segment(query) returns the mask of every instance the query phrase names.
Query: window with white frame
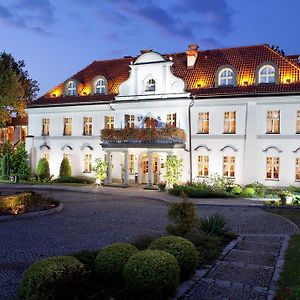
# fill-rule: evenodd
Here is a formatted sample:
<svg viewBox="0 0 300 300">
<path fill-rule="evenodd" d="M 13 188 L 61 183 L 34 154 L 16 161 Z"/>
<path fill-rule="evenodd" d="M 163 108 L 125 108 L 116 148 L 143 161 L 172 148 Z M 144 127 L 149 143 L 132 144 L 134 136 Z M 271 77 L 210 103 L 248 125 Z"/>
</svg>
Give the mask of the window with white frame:
<svg viewBox="0 0 300 300">
<path fill-rule="evenodd" d="M 198 156 L 198 176 L 203 177 L 205 177 L 209 175 L 209 156 L 207 155 L 200 155 L 202 156 Z"/>
<path fill-rule="evenodd" d="M 68 159 L 70 163 L 70 154 L 68 153 L 63 153 L 63 157 L 64 159 Z"/>
<path fill-rule="evenodd" d="M 49 135 L 50 123 L 50 119 L 48 118 L 43 118 L 42 121 L 42 134 L 43 136 L 47 136 Z"/>
<path fill-rule="evenodd" d="M 84 157 L 84 173 L 91 173 L 92 171 L 92 154 L 85 154 Z"/>
<path fill-rule="evenodd" d="M 135 128 L 135 115 L 133 115 L 125 114 L 125 128 Z"/>
<path fill-rule="evenodd" d="M 207 134 L 209 133 L 209 112 L 200 112 L 198 115 L 198 133 Z"/>
<path fill-rule="evenodd" d="M 75 96 L 76 94 L 76 83 L 73 81 L 69 81 L 67 87 L 67 95 L 70 96 Z"/>
<path fill-rule="evenodd" d="M 267 111 L 267 133 L 276 133 L 276 134 L 280 133 L 280 111 L 278 110 L 276 111 Z"/>
<path fill-rule="evenodd" d="M 83 135 L 92 135 L 92 117 L 84 117 Z"/>
<path fill-rule="evenodd" d="M 235 111 L 233 112 L 225 112 L 224 115 L 224 133 L 228 133 L 235 134 L 236 132 L 236 113 Z"/>
<path fill-rule="evenodd" d="M 106 84 L 104 79 L 102 78 L 101 78 L 97 80 L 95 84 L 95 93 L 98 94 L 105 94 L 106 92 Z"/>
<path fill-rule="evenodd" d="M 296 127 L 296 133 L 299 134 L 300 132 L 300 110 L 297 111 Z"/>
<path fill-rule="evenodd" d="M 223 159 L 223 175 L 224 177 L 233 178 L 235 177 L 235 157 L 233 156 L 224 156 Z"/>
<path fill-rule="evenodd" d="M 265 65 L 259 69 L 259 83 L 275 83 L 275 78 L 276 72 L 274 67 L 270 65 Z"/>
<path fill-rule="evenodd" d="M 274 180 L 278 180 L 279 178 L 279 157 L 267 157 L 266 160 L 266 179 Z"/>
<path fill-rule="evenodd" d="M 299 157 L 297 158 L 296 159 L 296 166 L 295 179 L 296 181 L 300 181 L 300 157 Z"/>
<path fill-rule="evenodd" d="M 168 127 L 176 127 L 176 113 L 172 113 L 174 114 L 167 114 L 167 118 L 166 125 Z"/>
<path fill-rule="evenodd" d="M 149 79 L 147 82 L 145 89 L 145 92 L 155 92 L 156 88 L 156 83 L 154 79 Z"/>
<path fill-rule="evenodd" d="M 218 74 L 218 85 L 221 86 L 233 86 L 234 84 L 234 74 L 233 70 L 229 68 L 227 68 L 220 70 L 220 72 Z"/>
<path fill-rule="evenodd" d="M 69 136 L 72 135 L 72 118 L 68 117 L 64 118 L 64 130 L 63 135 Z"/>
<path fill-rule="evenodd" d="M 132 174 L 130 175 L 134 174 L 134 154 L 129 154 L 128 160 L 129 158 L 128 162 L 129 174 Z"/>
<path fill-rule="evenodd" d="M 105 116 L 105 128 L 108 129 L 114 129 L 114 116 Z"/>
</svg>

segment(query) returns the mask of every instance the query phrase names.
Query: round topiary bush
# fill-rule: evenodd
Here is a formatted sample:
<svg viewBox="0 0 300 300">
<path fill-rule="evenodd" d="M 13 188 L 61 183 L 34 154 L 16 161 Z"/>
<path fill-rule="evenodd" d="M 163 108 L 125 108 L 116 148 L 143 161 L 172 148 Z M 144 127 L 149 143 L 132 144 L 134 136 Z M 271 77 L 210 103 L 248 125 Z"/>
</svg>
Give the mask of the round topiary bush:
<svg viewBox="0 0 300 300">
<path fill-rule="evenodd" d="M 49 164 L 46 158 L 41 158 L 38 163 L 37 170 L 36 169 L 36 174 L 38 178 L 38 180 L 42 180 L 49 179 L 50 177 L 50 171 Z"/>
<path fill-rule="evenodd" d="M 19 288 L 19 295 L 20 299 L 74 299 L 80 285 L 82 277 L 85 272 L 84 265 L 75 258 L 70 256 L 59 256 L 55 257 L 51 257 L 37 262 L 30 266 L 28 270 L 25 273 Z"/>
<path fill-rule="evenodd" d="M 239 186 L 234 186 L 231 190 L 231 194 L 234 195 L 238 195 L 242 193 L 242 188 Z"/>
<path fill-rule="evenodd" d="M 71 175 L 71 167 L 69 161 L 69 159 L 65 157 L 62 161 L 60 167 L 59 176 L 62 177 L 70 177 Z"/>
<path fill-rule="evenodd" d="M 123 270 L 129 258 L 133 255 L 138 252 L 137 248 L 129 244 L 123 243 L 117 243 L 106 247 L 100 250 L 95 260 L 95 271 L 105 278 L 110 278 L 112 277 L 117 278 L 121 278 Z"/>
<path fill-rule="evenodd" d="M 246 197 L 250 198 L 254 196 L 255 194 L 255 189 L 251 187 L 246 187 L 245 189 L 244 187 L 243 193 L 242 191 L 244 197 Z"/>
<path fill-rule="evenodd" d="M 173 255 L 176 259 L 180 268 L 181 272 L 181 278 L 186 278 L 193 274 L 197 268 L 198 262 L 198 254 L 196 249 L 194 245 L 189 241 L 183 238 L 174 236 L 168 236 L 166 237 L 162 237 L 156 240 L 150 244 L 149 249 L 163 250 Z"/>
<path fill-rule="evenodd" d="M 151 299 L 158 297 L 170 295 L 174 292 L 179 284 L 180 269 L 174 256 L 164 251 L 154 250 L 145 250 L 139 252 L 131 257 L 126 264 L 124 271 L 124 279 L 126 287 L 144 299 L 148 298 Z"/>
</svg>

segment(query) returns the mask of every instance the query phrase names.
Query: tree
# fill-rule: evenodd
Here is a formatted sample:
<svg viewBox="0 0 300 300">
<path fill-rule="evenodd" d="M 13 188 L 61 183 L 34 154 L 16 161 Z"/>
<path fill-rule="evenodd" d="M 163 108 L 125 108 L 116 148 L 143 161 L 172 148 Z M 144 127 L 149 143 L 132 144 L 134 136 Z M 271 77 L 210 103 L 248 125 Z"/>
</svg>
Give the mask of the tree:
<svg viewBox="0 0 300 300">
<path fill-rule="evenodd" d="M 24 69 L 25 67 L 25 61 L 15 61 L 11 54 L 5 52 L 1 52 L 0 55 L 0 125 L 3 126 L 11 120 L 12 113 L 16 113 L 21 116 L 25 116 L 25 108 L 27 103 L 33 100 L 36 96 L 39 89 L 37 81 L 29 78 L 28 71 Z"/>
<path fill-rule="evenodd" d="M 95 173 L 97 181 L 97 182 L 101 187 L 101 182 L 106 178 L 107 174 L 107 170 L 108 166 L 107 162 L 99 158 L 98 157 L 95 161 L 96 164 L 95 165 L 93 168 L 93 172 Z"/>
<path fill-rule="evenodd" d="M 1 175 L 1 179 L 6 180 L 8 180 L 11 174 L 11 158 L 13 153 L 13 149 L 11 144 L 9 142 L 5 142 L 2 146 L 1 150 L 0 161 L 0 166 L 1 166 L 0 170 Z"/>
<path fill-rule="evenodd" d="M 49 180 L 50 178 L 50 173 L 49 164 L 46 158 L 41 158 L 38 163 L 37 170 L 36 169 L 36 174 L 38 178 L 39 181 Z"/>
<path fill-rule="evenodd" d="M 27 151 L 25 150 L 25 146 L 24 142 L 20 142 L 17 146 L 11 158 L 11 166 L 12 174 L 18 175 L 21 180 L 27 180 L 31 172 L 29 164 L 29 159 Z"/>
<path fill-rule="evenodd" d="M 63 157 L 62 163 L 61 161 L 59 176 L 62 177 L 70 177 L 72 172 L 71 171 L 71 167 L 69 161 L 69 159 L 65 157 L 64 159 Z"/>
<path fill-rule="evenodd" d="M 174 184 L 178 184 L 180 180 L 180 178 L 182 174 L 182 160 L 180 160 L 174 155 L 172 155 L 167 157 L 166 166 L 166 171 L 165 178 L 167 181 L 168 185 L 172 187 Z"/>
</svg>

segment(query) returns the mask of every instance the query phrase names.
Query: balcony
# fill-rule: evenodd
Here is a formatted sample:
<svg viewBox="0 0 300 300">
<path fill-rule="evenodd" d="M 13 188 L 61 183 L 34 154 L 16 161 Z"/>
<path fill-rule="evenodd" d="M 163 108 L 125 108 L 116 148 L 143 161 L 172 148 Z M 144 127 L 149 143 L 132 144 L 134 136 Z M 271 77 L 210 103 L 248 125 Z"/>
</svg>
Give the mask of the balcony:
<svg viewBox="0 0 300 300">
<path fill-rule="evenodd" d="M 185 144 L 186 137 L 183 129 L 170 127 L 166 127 L 164 128 L 135 128 L 113 129 L 105 129 L 101 130 L 101 134 L 102 144 L 103 147 L 137 147 L 141 148 L 146 147 L 173 148 L 184 148 Z"/>
</svg>

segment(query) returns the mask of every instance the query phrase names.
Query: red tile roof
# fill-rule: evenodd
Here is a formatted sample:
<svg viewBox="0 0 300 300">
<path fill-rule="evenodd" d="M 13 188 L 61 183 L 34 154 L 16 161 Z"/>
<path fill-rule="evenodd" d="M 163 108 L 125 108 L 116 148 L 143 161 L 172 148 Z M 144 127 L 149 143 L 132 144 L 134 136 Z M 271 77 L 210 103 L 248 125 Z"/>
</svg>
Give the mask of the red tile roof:
<svg viewBox="0 0 300 300">
<path fill-rule="evenodd" d="M 298 55 L 293 55 L 284 57 L 279 54 L 266 45 L 258 45 L 254 46 L 198 51 L 198 56 L 193 69 L 187 69 L 187 60 L 185 52 L 181 53 L 169 54 L 163 55 L 167 59 L 172 59 L 173 63 L 172 70 L 175 76 L 182 78 L 186 83 L 187 87 L 187 91 L 200 96 L 206 96 L 260 94 L 270 93 L 274 94 L 300 92 L 300 66 L 297 59 Z M 64 83 L 62 83 L 29 105 L 29 106 L 50 105 L 61 105 L 109 101 L 113 101 L 118 91 L 119 85 L 129 77 L 129 65 L 137 58 L 129 57 L 124 58 L 100 61 L 95 61 L 70 78 L 77 80 L 78 86 L 78 92 L 79 96 L 63 96 Z M 257 69 L 262 63 L 270 62 L 277 65 L 278 69 L 278 84 L 260 85 L 256 85 L 256 75 Z M 226 65 L 230 65 L 236 70 L 238 87 L 216 87 L 215 81 L 217 72 L 219 68 Z M 108 95 L 91 95 L 92 80 L 99 75 L 104 76 L 108 82 Z M 55 93 L 57 97 L 51 97 Z"/>
</svg>

